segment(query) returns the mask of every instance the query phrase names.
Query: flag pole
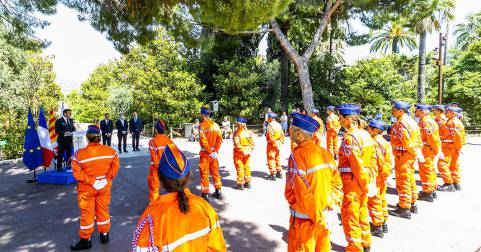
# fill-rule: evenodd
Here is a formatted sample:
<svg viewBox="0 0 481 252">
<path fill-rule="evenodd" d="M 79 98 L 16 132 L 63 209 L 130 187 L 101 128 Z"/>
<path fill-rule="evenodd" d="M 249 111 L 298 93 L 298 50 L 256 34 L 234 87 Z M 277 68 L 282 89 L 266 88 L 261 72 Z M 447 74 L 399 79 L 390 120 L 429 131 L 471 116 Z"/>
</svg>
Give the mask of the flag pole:
<svg viewBox="0 0 481 252">
<path fill-rule="evenodd" d="M 36 169 L 37 168 L 33 169 L 33 175 L 34 175 L 32 179 L 29 179 L 28 178 L 27 183 L 34 183 L 38 182 L 36 174 Z"/>
</svg>

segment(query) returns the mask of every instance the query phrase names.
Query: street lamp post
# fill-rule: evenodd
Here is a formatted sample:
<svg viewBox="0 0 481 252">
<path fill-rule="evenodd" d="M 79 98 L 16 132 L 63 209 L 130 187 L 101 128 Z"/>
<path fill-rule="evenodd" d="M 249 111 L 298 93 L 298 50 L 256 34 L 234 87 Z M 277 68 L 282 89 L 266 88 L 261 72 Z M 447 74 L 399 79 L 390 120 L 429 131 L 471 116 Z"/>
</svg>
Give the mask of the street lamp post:
<svg viewBox="0 0 481 252">
<path fill-rule="evenodd" d="M 439 70 L 438 73 L 438 104 L 442 104 L 443 90 L 442 84 L 443 72 L 443 58 L 442 60 L 443 54 L 442 55 L 443 47 L 443 38 L 442 33 L 439 33 L 439 48 L 438 55 L 439 55 L 437 63 L 438 65 Z"/>
</svg>

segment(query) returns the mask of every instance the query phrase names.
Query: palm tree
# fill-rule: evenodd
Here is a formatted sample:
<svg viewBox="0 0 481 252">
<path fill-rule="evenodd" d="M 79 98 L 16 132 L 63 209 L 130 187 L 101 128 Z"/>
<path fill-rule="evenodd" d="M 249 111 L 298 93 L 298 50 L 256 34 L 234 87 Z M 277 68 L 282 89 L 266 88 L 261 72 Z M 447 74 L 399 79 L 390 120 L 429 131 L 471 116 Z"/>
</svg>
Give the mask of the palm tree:
<svg viewBox="0 0 481 252">
<path fill-rule="evenodd" d="M 458 24 L 455 31 L 456 41 L 457 47 L 462 50 L 466 50 L 470 44 L 480 39 L 481 39 L 481 12 L 477 12 L 479 13 L 472 14 L 467 17 L 465 23 Z"/>
<path fill-rule="evenodd" d="M 371 38 L 370 43 L 372 42 L 370 52 L 376 52 L 380 51 L 386 54 L 390 47 L 392 52 L 394 54 L 398 54 L 401 47 L 406 47 L 410 50 L 414 50 L 417 46 L 413 33 L 402 25 L 400 22 L 395 22 L 390 25 L 388 25 L 380 31 L 378 32 Z"/>
</svg>

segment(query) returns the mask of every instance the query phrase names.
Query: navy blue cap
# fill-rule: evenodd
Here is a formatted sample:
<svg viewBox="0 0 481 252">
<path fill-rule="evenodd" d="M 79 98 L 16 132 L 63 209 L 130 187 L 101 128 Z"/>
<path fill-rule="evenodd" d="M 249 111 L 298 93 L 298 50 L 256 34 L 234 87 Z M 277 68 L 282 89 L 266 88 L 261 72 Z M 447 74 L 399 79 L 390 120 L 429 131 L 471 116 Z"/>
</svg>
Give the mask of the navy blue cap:
<svg viewBox="0 0 481 252">
<path fill-rule="evenodd" d="M 237 117 L 236 120 L 238 123 L 247 123 L 247 119 L 243 117 Z"/>
<path fill-rule="evenodd" d="M 425 110 L 431 110 L 432 108 L 432 106 L 431 105 L 421 104 L 416 104 L 415 107 L 416 109 Z"/>
<path fill-rule="evenodd" d="M 272 112 L 268 112 L 268 118 L 277 118 L 277 114 Z"/>
<path fill-rule="evenodd" d="M 177 147 L 174 143 L 169 143 L 165 148 L 163 153 L 158 166 L 158 171 L 164 175 L 171 179 L 180 179 L 189 173 L 190 169 L 189 163 L 186 157 Z"/>
<path fill-rule="evenodd" d="M 312 113 L 313 113 L 317 115 L 319 115 L 319 110 L 317 109 L 312 109 Z"/>
<path fill-rule="evenodd" d="M 158 132 L 162 134 L 163 133 L 166 131 L 166 126 L 165 122 L 159 119 L 158 119 L 155 125 L 155 130 L 156 128 Z"/>
<path fill-rule="evenodd" d="M 451 111 L 456 113 L 460 113 L 464 110 L 460 108 L 461 107 L 453 106 L 446 106 L 446 111 Z"/>
<path fill-rule="evenodd" d="M 380 120 L 376 120 L 374 119 L 369 121 L 369 127 L 375 128 L 379 129 L 383 131 L 386 130 L 388 125 L 382 121 Z"/>
<path fill-rule="evenodd" d="M 203 107 L 200 109 L 200 113 L 203 115 L 208 115 L 206 116 L 210 115 L 211 112 L 208 108 L 204 107 Z"/>
<path fill-rule="evenodd" d="M 293 117 L 292 125 L 297 127 L 301 129 L 310 133 L 313 133 L 317 131 L 320 126 L 318 122 L 313 118 L 309 116 L 301 114 L 297 114 L 299 115 Z"/>
<path fill-rule="evenodd" d="M 329 105 L 331 106 L 327 106 L 327 110 L 333 111 L 337 108 L 335 106 Z"/>
<path fill-rule="evenodd" d="M 361 107 L 357 105 L 353 104 L 342 104 L 338 106 L 337 109 L 341 115 L 345 116 L 348 115 L 359 115 L 361 110 Z"/>
<path fill-rule="evenodd" d="M 400 109 L 408 109 L 410 108 L 410 104 L 408 102 L 402 101 L 393 101 L 391 104 L 393 108 Z"/>
<path fill-rule="evenodd" d="M 87 130 L 87 134 L 95 134 L 99 135 L 100 133 L 100 129 L 95 125 L 89 125 Z"/>
<path fill-rule="evenodd" d="M 443 110 L 444 112 L 445 108 L 445 105 L 439 104 L 434 105 L 432 106 L 432 110 L 436 109 L 439 110 Z"/>
</svg>

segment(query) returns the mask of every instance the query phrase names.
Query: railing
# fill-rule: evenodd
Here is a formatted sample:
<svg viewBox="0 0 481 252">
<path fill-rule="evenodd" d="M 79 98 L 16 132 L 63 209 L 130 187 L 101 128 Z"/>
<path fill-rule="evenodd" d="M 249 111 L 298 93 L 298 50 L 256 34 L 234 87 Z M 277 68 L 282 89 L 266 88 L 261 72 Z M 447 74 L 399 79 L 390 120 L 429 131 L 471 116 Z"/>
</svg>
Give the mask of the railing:
<svg viewBox="0 0 481 252">
<path fill-rule="evenodd" d="M 466 126 L 465 129 L 467 135 L 472 136 L 480 136 L 481 134 L 481 125 L 469 125 L 471 126 Z"/>
</svg>

